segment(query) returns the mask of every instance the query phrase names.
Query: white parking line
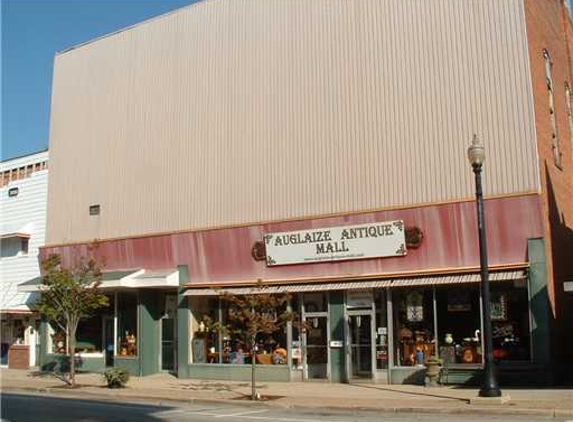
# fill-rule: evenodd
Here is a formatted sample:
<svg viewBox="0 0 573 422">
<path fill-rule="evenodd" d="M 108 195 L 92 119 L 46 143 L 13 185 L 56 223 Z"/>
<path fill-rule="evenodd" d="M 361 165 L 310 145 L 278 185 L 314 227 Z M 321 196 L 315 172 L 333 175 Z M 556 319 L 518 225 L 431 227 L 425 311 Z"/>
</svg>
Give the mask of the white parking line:
<svg viewBox="0 0 573 422">
<path fill-rule="evenodd" d="M 216 418 L 223 418 L 221 417 L 230 418 L 256 420 L 263 420 L 281 422 L 324 422 L 324 420 L 315 419 L 293 418 L 277 417 L 272 415 L 266 416 L 257 416 L 257 414 L 268 412 L 268 409 L 245 411 L 230 414 L 210 413 L 215 410 L 222 410 L 221 408 L 219 409 L 201 409 L 197 410 L 193 409 L 179 409 L 162 412 L 157 412 L 162 416 L 177 414 L 181 414 L 201 416 Z M 346 421 L 336 421 L 339 422 L 348 422 Z"/>
<path fill-rule="evenodd" d="M 216 418 L 225 417 L 237 417 L 245 415 L 253 414 L 262 413 L 268 412 L 267 408 L 263 410 L 244 411 L 242 412 L 230 414 L 222 414 L 215 416 Z"/>
</svg>

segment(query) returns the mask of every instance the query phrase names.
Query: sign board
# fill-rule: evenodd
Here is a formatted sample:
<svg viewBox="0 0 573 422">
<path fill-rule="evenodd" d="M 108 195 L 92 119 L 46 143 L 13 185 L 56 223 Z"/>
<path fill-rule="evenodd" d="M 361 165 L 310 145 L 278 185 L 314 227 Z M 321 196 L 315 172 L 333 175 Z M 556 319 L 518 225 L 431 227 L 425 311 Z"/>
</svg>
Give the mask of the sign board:
<svg viewBox="0 0 573 422">
<path fill-rule="evenodd" d="M 407 254 L 406 248 L 404 222 L 401 220 L 386 222 L 368 223 L 357 225 L 275 233 L 269 233 L 264 236 L 267 264 L 269 266 L 296 264 L 371 258 L 402 256 Z"/>
<path fill-rule="evenodd" d="M 359 290 L 355 291 L 349 290 L 347 293 L 347 308 L 371 308 L 373 300 L 372 291 L 370 290 Z"/>
<path fill-rule="evenodd" d="M 330 343 L 330 347 L 333 348 L 342 348 L 343 346 L 343 341 L 339 340 L 331 340 Z"/>
</svg>

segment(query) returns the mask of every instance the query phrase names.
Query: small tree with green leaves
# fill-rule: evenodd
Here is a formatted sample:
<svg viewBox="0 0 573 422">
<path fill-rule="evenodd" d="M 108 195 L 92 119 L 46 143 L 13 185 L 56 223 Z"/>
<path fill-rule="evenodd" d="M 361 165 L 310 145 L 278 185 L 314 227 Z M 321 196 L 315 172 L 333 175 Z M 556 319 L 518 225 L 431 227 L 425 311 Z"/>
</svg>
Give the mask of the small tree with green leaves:
<svg viewBox="0 0 573 422">
<path fill-rule="evenodd" d="M 286 305 L 290 298 L 289 294 L 273 294 L 265 293 L 266 286 L 259 282 L 253 294 L 239 295 L 228 293 L 221 293 L 222 300 L 228 304 L 225 323 L 221 322 L 206 321 L 211 330 L 216 331 L 221 335 L 229 336 L 249 346 L 251 354 L 251 400 L 257 400 L 256 381 L 256 360 L 257 338 L 260 334 L 272 334 L 284 328 L 290 321 L 293 325 L 303 327 L 302 323 L 296 321 L 296 313 L 286 309 Z"/>
<path fill-rule="evenodd" d="M 43 278 L 41 289 L 41 297 L 38 303 L 38 310 L 52 323 L 65 332 L 67 340 L 67 354 L 69 358 L 69 375 L 66 381 L 70 387 L 75 387 L 75 357 L 76 335 L 79 322 L 83 319 L 91 317 L 98 309 L 108 306 L 108 299 L 99 289 L 102 274 L 100 265 L 94 257 L 83 257 L 71 268 L 63 267 L 61 256 L 57 254 L 52 254 L 42 262 Z"/>
</svg>

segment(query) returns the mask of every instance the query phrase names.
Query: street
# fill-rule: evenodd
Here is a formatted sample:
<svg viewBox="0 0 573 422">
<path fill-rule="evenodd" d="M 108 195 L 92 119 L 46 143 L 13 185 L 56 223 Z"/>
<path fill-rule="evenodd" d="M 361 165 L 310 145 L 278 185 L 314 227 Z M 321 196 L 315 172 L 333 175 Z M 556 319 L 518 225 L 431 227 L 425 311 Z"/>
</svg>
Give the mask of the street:
<svg viewBox="0 0 573 422">
<path fill-rule="evenodd" d="M 217 404 L 172 404 L 150 405 L 139 402 L 123 403 L 103 401 L 72 399 L 53 396 L 3 393 L 1 400 L 1 410 L 2 422 L 48 422 L 52 421 L 63 422 L 158 422 L 162 421 L 169 422 L 209 422 L 218 420 L 242 422 L 320 422 L 324 421 L 339 422 L 349 422 L 353 421 L 368 422 L 380 421 L 421 422 L 458 421 L 463 418 L 464 422 L 471 422 L 488 420 L 492 422 L 513 422 L 522 421 L 533 422 L 551 420 L 559 422 L 567 422 L 567 419 L 560 418 L 526 417 L 507 417 L 455 415 L 434 415 L 384 414 L 364 412 L 331 412 L 326 409 L 311 412 L 302 410 L 283 409 L 261 406 L 248 406 Z"/>
</svg>

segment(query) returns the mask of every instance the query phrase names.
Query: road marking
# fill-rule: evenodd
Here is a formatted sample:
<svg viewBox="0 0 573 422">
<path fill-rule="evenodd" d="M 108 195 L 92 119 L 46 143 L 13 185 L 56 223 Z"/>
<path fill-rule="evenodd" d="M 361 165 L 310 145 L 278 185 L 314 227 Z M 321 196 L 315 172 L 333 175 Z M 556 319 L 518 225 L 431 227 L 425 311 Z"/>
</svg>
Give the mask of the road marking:
<svg viewBox="0 0 573 422">
<path fill-rule="evenodd" d="M 207 408 L 203 409 L 183 408 L 157 412 L 155 414 L 163 416 L 178 414 L 194 415 L 199 416 L 204 416 L 214 418 L 234 418 L 238 419 L 261 420 L 284 422 L 324 422 L 324 420 L 316 419 L 293 418 L 279 417 L 273 416 L 272 414 L 267 416 L 257 416 L 257 414 L 269 412 L 270 409 L 250 410 L 237 411 L 236 413 L 211 413 L 218 410 L 232 410 L 228 408 Z M 345 422 L 347 421 L 340 420 L 339 422 Z"/>
<path fill-rule="evenodd" d="M 213 417 L 214 418 L 223 417 L 243 419 L 258 420 L 265 420 L 287 422 L 324 422 L 324 420 L 314 419 L 292 418 L 283 418 L 270 415 L 268 416 L 260 416 L 252 415 L 251 412 L 247 412 L 236 414 L 223 414 L 225 415 L 200 412 L 188 412 L 188 414 L 193 415 Z M 339 422 L 346 422 L 344 421 L 336 421 Z"/>
<path fill-rule="evenodd" d="M 202 408 L 187 408 L 183 407 L 175 409 L 171 410 L 161 411 L 159 413 L 162 415 L 183 414 L 181 413 L 192 413 L 194 414 L 200 412 L 204 412 L 221 410 L 225 410 L 227 408 L 223 407 L 219 407 L 213 408 L 214 407 Z"/>
<path fill-rule="evenodd" d="M 225 417 L 237 417 L 245 415 L 268 412 L 267 408 L 263 410 L 244 411 L 242 412 L 230 414 L 222 414 L 215 416 L 216 418 Z"/>
</svg>

